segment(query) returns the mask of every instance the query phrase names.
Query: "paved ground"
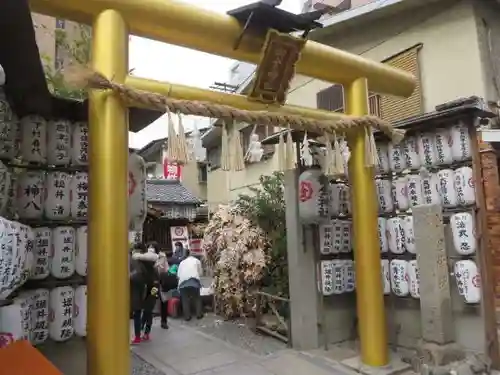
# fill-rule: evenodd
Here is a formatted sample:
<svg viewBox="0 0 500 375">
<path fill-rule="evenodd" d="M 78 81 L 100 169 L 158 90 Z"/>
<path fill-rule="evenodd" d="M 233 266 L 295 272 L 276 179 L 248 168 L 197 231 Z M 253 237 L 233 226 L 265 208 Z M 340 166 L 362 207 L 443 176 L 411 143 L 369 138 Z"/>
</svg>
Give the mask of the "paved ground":
<svg viewBox="0 0 500 375">
<path fill-rule="evenodd" d="M 330 361 L 288 349 L 283 345 L 270 338 L 255 335 L 246 328 L 237 323 L 223 322 L 210 315 L 200 322 L 186 323 L 177 320 L 171 321 L 169 330 L 162 330 L 156 322 L 152 336 L 152 342 L 133 347 L 133 352 L 166 375 L 283 375 L 292 373 L 312 375 L 349 375 L 353 373 L 342 366 Z"/>
</svg>

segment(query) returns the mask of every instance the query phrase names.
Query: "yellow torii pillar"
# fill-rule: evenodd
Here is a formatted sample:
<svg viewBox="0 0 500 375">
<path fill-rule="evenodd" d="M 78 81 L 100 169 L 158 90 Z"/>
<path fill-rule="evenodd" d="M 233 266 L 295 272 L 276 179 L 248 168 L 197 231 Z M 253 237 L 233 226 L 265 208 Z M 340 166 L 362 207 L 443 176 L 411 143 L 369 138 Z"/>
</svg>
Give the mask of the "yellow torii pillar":
<svg viewBox="0 0 500 375">
<path fill-rule="evenodd" d="M 92 92 L 90 96 L 90 186 L 89 251 L 88 375 L 121 375 L 129 373 L 130 364 L 129 345 L 129 310 L 127 250 L 127 177 L 128 127 L 126 105 L 110 92 Z M 232 47 L 242 28 L 232 17 L 170 0 L 30 0 L 32 11 L 93 25 L 93 68 L 107 77 L 125 83 L 127 70 L 129 33 L 243 61 L 258 63 L 264 39 L 256 37 L 245 37 L 237 50 Z M 356 249 L 357 290 L 361 359 L 366 365 L 382 366 L 388 363 L 388 356 L 378 243 L 376 236 L 377 214 L 375 204 L 373 170 L 364 166 L 364 132 L 360 131 L 350 136 L 351 158 L 349 172 L 353 187 L 353 220 Z M 354 115 L 368 115 L 368 81 L 372 92 L 409 97 L 415 86 L 414 78 L 409 74 L 340 50 L 309 41 L 302 53 L 296 72 L 326 81 L 344 84 L 346 91 L 346 104 L 348 113 Z M 165 86 L 157 82 L 130 77 L 127 82 L 138 88 L 145 88 L 157 92 L 165 92 Z M 218 101 L 215 95 L 206 95 L 207 100 Z M 199 90 L 196 94 L 200 100 L 206 96 Z"/>
</svg>

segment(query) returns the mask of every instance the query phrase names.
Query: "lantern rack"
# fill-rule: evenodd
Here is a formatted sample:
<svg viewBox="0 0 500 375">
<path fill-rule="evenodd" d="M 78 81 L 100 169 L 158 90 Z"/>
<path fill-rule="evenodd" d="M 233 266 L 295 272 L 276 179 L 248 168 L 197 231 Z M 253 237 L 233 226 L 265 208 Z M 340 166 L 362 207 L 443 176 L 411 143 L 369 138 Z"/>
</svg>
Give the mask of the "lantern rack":
<svg viewBox="0 0 500 375">
<path fill-rule="evenodd" d="M 77 227 L 83 226 L 87 225 L 88 219 L 74 220 L 61 220 L 45 219 L 47 220 L 41 219 L 18 219 L 17 221 L 34 228 L 40 227 L 44 227 L 53 228 L 62 226 Z"/>
<path fill-rule="evenodd" d="M 42 164 L 32 163 L 26 163 L 18 162 L 6 159 L 0 159 L 0 160 L 6 167 L 13 168 L 25 169 L 29 170 L 46 171 L 69 172 L 67 173 L 76 172 L 88 172 L 88 165 L 78 165 L 58 166 Z"/>
<path fill-rule="evenodd" d="M 68 286 L 75 287 L 88 284 L 87 283 L 86 277 L 80 276 L 75 274 L 70 277 L 65 279 L 57 279 L 52 276 L 47 277 L 43 279 L 37 280 L 29 280 L 19 289 L 22 290 L 47 289 L 53 289 L 57 287 Z"/>
</svg>

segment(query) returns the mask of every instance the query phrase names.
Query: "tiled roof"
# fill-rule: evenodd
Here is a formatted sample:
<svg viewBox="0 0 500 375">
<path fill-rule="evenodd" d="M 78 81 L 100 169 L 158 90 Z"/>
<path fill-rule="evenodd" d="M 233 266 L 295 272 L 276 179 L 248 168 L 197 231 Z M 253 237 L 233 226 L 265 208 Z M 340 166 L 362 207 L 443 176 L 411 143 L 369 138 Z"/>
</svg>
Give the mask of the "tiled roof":
<svg viewBox="0 0 500 375">
<path fill-rule="evenodd" d="M 159 179 L 157 180 L 147 180 L 146 185 L 147 198 L 148 202 L 152 203 L 175 204 L 186 204 L 197 205 L 203 203 L 198 198 L 187 189 L 178 181 L 166 180 Z"/>
</svg>

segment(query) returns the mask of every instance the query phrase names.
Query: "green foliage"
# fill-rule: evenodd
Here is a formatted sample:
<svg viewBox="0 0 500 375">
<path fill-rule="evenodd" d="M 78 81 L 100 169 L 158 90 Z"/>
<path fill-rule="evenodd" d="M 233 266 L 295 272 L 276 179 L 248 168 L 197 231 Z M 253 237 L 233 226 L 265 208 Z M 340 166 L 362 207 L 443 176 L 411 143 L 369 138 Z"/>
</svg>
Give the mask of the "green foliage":
<svg viewBox="0 0 500 375">
<path fill-rule="evenodd" d="M 270 176 L 260 176 L 260 186 L 250 188 L 253 194 L 249 195 L 245 194 L 241 194 L 236 201 L 243 215 L 256 225 L 266 232 L 271 245 L 271 259 L 265 284 L 265 289 L 268 293 L 288 297 L 289 292 L 288 287 L 288 274 L 287 255 L 286 232 L 285 205 L 284 195 L 283 174 L 277 172 Z"/>
<path fill-rule="evenodd" d="M 87 26 L 79 24 L 71 28 L 71 37 L 69 37 L 68 30 L 64 29 L 56 29 L 54 35 L 56 46 L 57 55 L 64 60 L 64 64 L 57 66 L 55 61 L 48 56 L 41 56 L 47 82 L 49 89 L 54 95 L 68 99 L 79 100 L 84 100 L 88 97 L 85 89 L 76 89 L 67 85 L 64 80 L 64 76 L 63 72 L 64 66 L 71 64 L 87 65 L 90 61 L 91 55 L 91 29 Z"/>
</svg>

